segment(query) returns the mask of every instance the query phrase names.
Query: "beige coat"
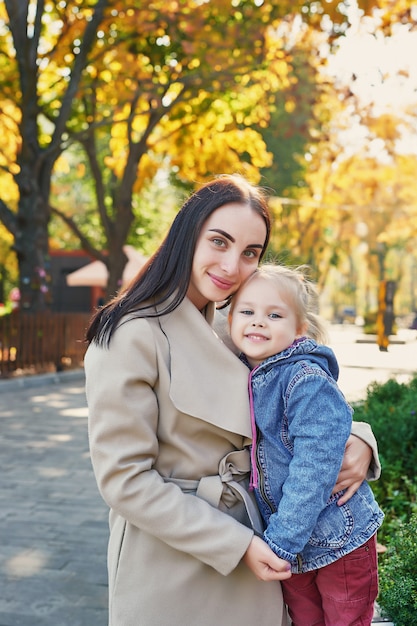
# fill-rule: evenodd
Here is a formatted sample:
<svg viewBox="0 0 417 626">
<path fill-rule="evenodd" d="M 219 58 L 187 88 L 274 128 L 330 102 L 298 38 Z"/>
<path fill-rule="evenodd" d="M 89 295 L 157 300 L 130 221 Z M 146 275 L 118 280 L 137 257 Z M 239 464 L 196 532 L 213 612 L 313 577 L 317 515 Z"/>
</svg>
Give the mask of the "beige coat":
<svg viewBox="0 0 417 626">
<path fill-rule="evenodd" d="M 218 340 L 203 315 L 186 299 L 172 314 L 156 318 L 130 320 L 118 328 L 107 349 L 90 345 L 85 360 L 91 456 L 100 492 L 110 508 L 110 535 L 108 557 L 110 626 L 281 626 L 285 622 L 280 584 L 260 582 L 241 561 L 254 532 L 233 517 L 246 521 L 243 507 L 230 480 L 246 478 L 250 463 L 244 446 L 250 436 L 250 426 L 247 395 L 247 368 Z M 231 452 L 238 452 L 222 463 Z"/>
</svg>

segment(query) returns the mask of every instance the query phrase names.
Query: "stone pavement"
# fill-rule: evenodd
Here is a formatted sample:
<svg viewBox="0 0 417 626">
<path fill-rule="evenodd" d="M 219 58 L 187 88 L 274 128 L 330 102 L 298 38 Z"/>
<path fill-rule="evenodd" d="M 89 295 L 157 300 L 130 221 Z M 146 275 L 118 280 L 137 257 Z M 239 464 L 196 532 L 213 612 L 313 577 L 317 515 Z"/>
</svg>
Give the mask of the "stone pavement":
<svg viewBox="0 0 417 626">
<path fill-rule="evenodd" d="M 61 376 L 36 376 L 25 381 L 0 381 L 0 449 L 1 461 L 0 486 L 0 626 L 105 626 L 107 622 L 107 583 L 106 574 L 107 510 L 98 493 L 92 472 L 88 448 L 86 421 L 87 414 L 84 391 L 83 372 L 69 372 Z"/>
<path fill-rule="evenodd" d="M 87 412 L 84 393 L 84 377 L 81 371 L 0 381 L 0 626 L 107 626 L 107 579 L 106 575 L 107 509 L 97 491 L 89 456 L 87 434 Z M 403 345 L 390 346 L 388 353 L 380 353 L 375 345 L 356 344 L 357 329 L 340 327 L 331 329 L 331 342 L 341 365 L 341 385 L 349 401 L 364 397 L 367 385 L 374 380 L 384 382 L 391 374 L 402 379 L 417 369 L 416 348 L 416 335 L 409 336 Z"/>
</svg>

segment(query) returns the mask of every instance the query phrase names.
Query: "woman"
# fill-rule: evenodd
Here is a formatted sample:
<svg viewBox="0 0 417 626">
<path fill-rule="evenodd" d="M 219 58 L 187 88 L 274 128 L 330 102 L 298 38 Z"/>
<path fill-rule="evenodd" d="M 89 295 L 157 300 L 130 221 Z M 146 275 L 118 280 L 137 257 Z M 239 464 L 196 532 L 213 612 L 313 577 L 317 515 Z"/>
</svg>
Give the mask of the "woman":
<svg viewBox="0 0 417 626">
<path fill-rule="evenodd" d="M 166 239 L 126 291 L 97 312 L 86 335 L 90 343 L 85 359 L 91 456 L 100 492 L 110 508 L 109 573 L 109 626 L 199 626 L 255 624 L 259 626 L 282 626 L 287 623 L 279 581 L 290 575 L 257 534 L 256 510 L 245 489 L 249 472 L 249 457 L 245 447 L 251 435 L 247 389 L 247 369 L 211 330 L 215 302 L 227 300 L 257 266 L 267 247 L 271 225 L 263 194 L 239 177 L 225 176 L 208 183 L 190 197 L 176 217 Z M 365 476 L 348 468 L 339 480 L 353 489 Z M 355 437 L 350 451 L 359 448 L 362 465 L 369 465 L 368 447 Z M 366 436 L 373 443 L 370 431 Z"/>
</svg>

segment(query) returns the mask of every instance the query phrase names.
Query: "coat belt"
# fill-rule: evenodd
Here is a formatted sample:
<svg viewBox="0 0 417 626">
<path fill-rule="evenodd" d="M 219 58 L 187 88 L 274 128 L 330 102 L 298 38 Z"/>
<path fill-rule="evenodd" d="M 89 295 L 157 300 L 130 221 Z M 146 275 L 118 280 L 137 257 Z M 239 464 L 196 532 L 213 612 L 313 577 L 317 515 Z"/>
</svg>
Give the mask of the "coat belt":
<svg viewBox="0 0 417 626">
<path fill-rule="evenodd" d="M 251 525 L 256 534 L 263 535 L 263 524 L 253 494 L 249 493 L 242 482 L 249 477 L 250 469 L 250 459 L 246 450 L 241 450 L 228 453 L 219 463 L 219 474 L 210 476 L 205 476 L 198 480 L 171 478 L 163 478 L 167 482 L 171 482 L 177 485 L 185 492 L 194 493 L 199 497 L 203 499 L 218 509 L 221 501 L 226 507 L 230 508 L 239 501 L 243 502 Z"/>
</svg>

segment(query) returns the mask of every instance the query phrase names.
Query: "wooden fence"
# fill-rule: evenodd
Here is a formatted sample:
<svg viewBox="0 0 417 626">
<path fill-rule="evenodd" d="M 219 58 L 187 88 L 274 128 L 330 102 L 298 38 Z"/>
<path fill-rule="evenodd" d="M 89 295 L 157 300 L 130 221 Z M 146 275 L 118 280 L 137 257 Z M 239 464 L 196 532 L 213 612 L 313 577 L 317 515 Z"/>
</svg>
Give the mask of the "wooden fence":
<svg viewBox="0 0 417 626">
<path fill-rule="evenodd" d="M 0 317 L 0 379 L 21 374 L 29 374 L 78 368 L 82 366 L 86 345 L 84 341 L 85 332 L 91 315 L 83 313 L 25 313 L 17 311 L 9 315 Z"/>
</svg>

